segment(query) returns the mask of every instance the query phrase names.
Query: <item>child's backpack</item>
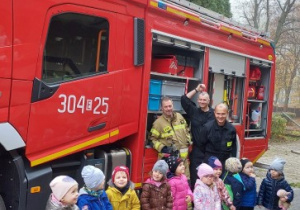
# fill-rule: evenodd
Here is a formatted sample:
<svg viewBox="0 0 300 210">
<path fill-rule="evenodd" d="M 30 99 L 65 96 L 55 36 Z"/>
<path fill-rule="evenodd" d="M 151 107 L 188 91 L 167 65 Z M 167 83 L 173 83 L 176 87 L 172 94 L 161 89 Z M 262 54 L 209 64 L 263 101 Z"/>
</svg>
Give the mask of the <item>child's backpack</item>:
<svg viewBox="0 0 300 210">
<path fill-rule="evenodd" d="M 231 201 L 233 201 L 233 194 L 232 189 L 230 184 L 226 184 L 224 183 L 226 190 L 227 190 L 230 197 Z M 229 210 L 229 208 L 223 200 L 222 202 L 222 209 L 227 210 Z M 228 174 L 228 172 L 226 172 L 226 174 L 223 179 L 223 183 L 226 178 Z"/>
<path fill-rule="evenodd" d="M 231 186 L 230 184 L 226 184 L 224 183 L 226 190 L 227 190 L 231 200 L 232 202 L 234 198 Z M 237 173 L 233 175 L 233 177 L 243 184 L 244 188 L 245 191 L 245 187 L 239 174 L 240 173 Z M 229 210 L 229 208 L 223 200 L 222 202 L 222 209 L 227 210 Z M 228 174 L 228 172 L 227 170 L 225 177 L 224 175 L 223 182 L 224 182 Z"/>
</svg>

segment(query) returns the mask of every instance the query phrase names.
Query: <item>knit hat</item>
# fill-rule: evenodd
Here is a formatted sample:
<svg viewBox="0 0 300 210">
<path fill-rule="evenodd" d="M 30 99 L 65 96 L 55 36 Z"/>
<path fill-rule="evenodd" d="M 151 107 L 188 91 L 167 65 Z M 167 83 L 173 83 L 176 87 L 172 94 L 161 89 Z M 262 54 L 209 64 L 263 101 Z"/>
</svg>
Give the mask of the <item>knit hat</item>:
<svg viewBox="0 0 300 210">
<path fill-rule="evenodd" d="M 212 157 L 209 157 L 208 161 L 208 165 L 212 167 L 214 169 L 222 169 L 222 164 L 218 158 L 214 156 L 210 156 Z"/>
<path fill-rule="evenodd" d="M 242 168 L 242 165 L 239 159 L 238 158 L 230 157 L 232 158 L 228 158 L 225 162 L 225 169 L 230 172 L 233 173 L 237 173 L 241 172 Z"/>
<path fill-rule="evenodd" d="M 165 162 L 167 161 L 162 160 L 158 160 L 154 165 L 152 171 L 157 171 L 161 172 L 165 177 L 166 175 L 166 174 L 169 168 L 167 163 Z"/>
<path fill-rule="evenodd" d="M 112 173 L 112 181 L 114 182 L 115 177 L 116 173 L 122 171 L 126 173 L 127 179 L 129 182 L 129 169 L 125 166 L 119 166 L 115 167 L 114 171 Z"/>
<path fill-rule="evenodd" d="M 87 188 L 92 189 L 96 188 L 97 187 L 105 180 L 105 176 L 101 170 L 100 169 L 90 165 L 88 165 L 84 167 L 81 173 L 82 177 Z"/>
<path fill-rule="evenodd" d="M 283 173 L 284 165 L 286 162 L 286 161 L 280 158 L 276 158 L 270 165 L 270 169 L 273 170 L 275 170 L 281 173 Z"/>
<path fill-rule="evenodd" d="M 65 195 L 73 186 L 78 185 L 78 183 L 72 178 L 68 176 L 63 175 L 55 177 L 52 181 L 51 181 L 49 185 L 51 189 L 54 196 L 60 201 Z"/>
<path fill-rule="evenodd" d="M 240 161 L 242 165 L 242 172 L 244 168 L 247 163 L 251 161 L 250 160 L 246 158 L 242 158 Z"/>
<path fill-rule="evenodd" d="M 205 163 L 203 163 L 198 167 L 197 168 L 198 171 L 197 174 L 200 179 L 205 176 L 210 175 L 214 175 L 214 172 L 212 167 Z"/>
<path fill-rule="evenodd" d="M 183 163 L 183 160 L 181 158 L 173 156 L 169 156 L 166 160 L 167 165 L 168 164 L 170 172 L 175 173 L 176 170 L 178 166 L 182 161 Z"/>
</svg>

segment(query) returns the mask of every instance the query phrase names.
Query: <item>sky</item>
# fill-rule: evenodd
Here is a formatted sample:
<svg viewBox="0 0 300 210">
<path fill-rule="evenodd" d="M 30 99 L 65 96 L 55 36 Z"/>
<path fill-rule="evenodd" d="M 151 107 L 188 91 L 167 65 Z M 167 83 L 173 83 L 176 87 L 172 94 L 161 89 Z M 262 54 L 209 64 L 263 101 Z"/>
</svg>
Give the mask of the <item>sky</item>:
<svg viewBox="0 0 300 210">
<path fill-rule="evenodd" d="M 240 11 L 238 2 L 242 2 L 244 0 L 230 0 L 231 6 L 231 11 L 233 15 L 233 17 L 232 17 L 235 21 L 240 22 L 242 21 L 239 21 L 239 17 L 241 16 L 241 12 Z"/>
</svg>

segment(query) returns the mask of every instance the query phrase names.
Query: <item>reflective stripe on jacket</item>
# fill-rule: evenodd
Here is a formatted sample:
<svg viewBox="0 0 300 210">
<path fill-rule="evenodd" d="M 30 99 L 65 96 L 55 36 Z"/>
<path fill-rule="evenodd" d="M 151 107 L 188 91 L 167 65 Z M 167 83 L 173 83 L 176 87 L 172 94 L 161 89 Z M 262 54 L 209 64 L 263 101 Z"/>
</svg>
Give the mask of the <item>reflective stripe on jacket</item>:
<svg viewBox="0 0 300 210">
<path fill-rule="evenodd" d="M 180 149 L 182 154 L 181 153 L 182 158 L 186 158 L 187 156 L 187 150 L 183 150 L 186 148 L 190 145 L 191 141 L 191 139 L 188 126 L 185 120 L 181 114 L 179 113 L 174 113 L 174 114 L 173 118 L 167 118 L 163 115 L 158 118 L 153 124 L 153 126 L 150 132 L 150 140 L 152 141 L 154 149 L 155 149 L 160 153 L 162 149 L 164 146 L 173 147 L 173 151 L 178 150 L 180 153 Z"/>
</svg>

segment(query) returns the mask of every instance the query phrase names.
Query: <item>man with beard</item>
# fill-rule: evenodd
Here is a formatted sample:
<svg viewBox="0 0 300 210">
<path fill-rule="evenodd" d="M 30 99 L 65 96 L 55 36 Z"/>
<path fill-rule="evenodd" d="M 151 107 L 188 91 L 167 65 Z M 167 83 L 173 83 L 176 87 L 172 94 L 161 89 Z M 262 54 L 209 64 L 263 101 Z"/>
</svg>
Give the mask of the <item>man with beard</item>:
<svg viewBox="0 0 300 210">
<path fill-rule="evenodd" d="M 173 103 L 172 99 L 168 97 L 163 97 L 161 103 L 161 107 L 163 114 L 154 121 L 152 128 L 150 131 L 150 139 L 153 144 L 153 148 L 158 151 L 158 159 L 165 157 L 170 156 L 170 155 L 179 157 L 184 160 L 184 164 L 186 168 L 185 170 L 185 174 L 189 179 L 189 166 L 187 158 L 188 156 L 188 148 L 191 143 L 191 139 L 189 129 L 185 119 L 181 114 L 173 111 Z"/>
</svg>

